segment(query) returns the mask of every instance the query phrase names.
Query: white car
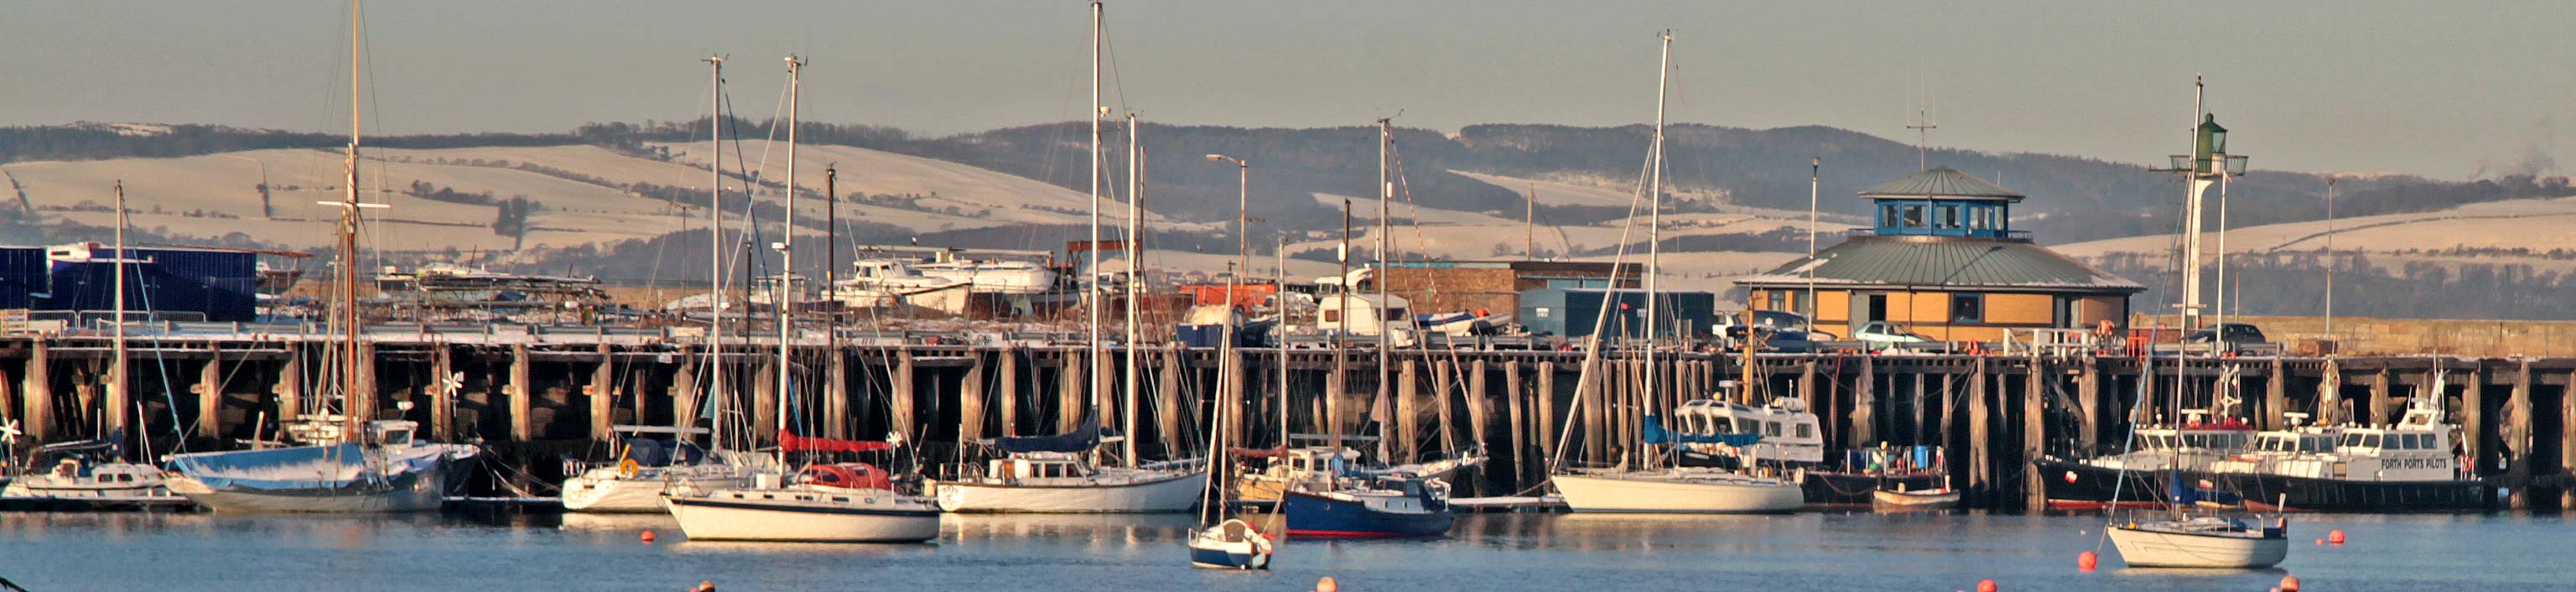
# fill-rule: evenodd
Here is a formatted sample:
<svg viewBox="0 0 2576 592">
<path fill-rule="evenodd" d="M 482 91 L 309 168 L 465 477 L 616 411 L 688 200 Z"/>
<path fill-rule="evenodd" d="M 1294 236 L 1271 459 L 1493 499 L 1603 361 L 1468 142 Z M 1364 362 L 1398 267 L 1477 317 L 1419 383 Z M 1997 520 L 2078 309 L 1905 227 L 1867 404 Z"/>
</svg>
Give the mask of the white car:
<svg viewBox="0 0 2576 592">
<path fill-rule="evenodd" d="M 1863 324 L 1853 332 L 1852 340 L 1862 342 L 1871 349 L 1881 351 L 1919 348 L 1935 342 L 1930 339 L 1906 330 L 1902 326 L 1884 321 L 1874 321 Z"/>
</svg>

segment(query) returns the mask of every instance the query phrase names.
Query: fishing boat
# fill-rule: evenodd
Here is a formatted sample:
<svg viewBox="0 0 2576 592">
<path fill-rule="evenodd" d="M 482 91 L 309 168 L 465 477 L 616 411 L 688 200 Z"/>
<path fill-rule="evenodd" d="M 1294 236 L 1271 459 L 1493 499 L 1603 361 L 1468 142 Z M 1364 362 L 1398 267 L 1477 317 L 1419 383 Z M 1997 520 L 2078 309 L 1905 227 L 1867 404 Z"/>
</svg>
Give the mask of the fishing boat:
<svg viewBox="0 0 2576 592">
<path fill-rule="evenodd" d="M 2224 408 L 2183 411 L 2186 420 L 2180 423 L 2141 427 L 2133 431 L 2134 448 L 2081 459 L 2045 456 L 2032 461 L 2032 468 L 2042 474 L 2048 508 L 2063 510 L 2081 510 L 2115 506 L 2133 508 L 2148 507 L 2147 502 L 2133 500 L 2116 504 L 2113 499 L 2118 492 L 2157 491 L 2163 489 L 2156 477 L 2166 474 L 2196 475 L 2206 473 L 2215 464 L 2244 453 L 2255 432 L 2249 423 L 2228 417 Z"/>
<path fill-rule="evenodd" d="M 1284 492 L 1278 508 L 1285 517 L 1288 533 L 1293 536 L 1340 538 L 1388 538 L 1445 536 L 1454 524 L 1455 514 L 1448 504 L 1449 486 L 1445 481 L 1402 474 L 1387 474 L 1358 478 L 1341 479 L 1337 487 L 1321 490 L 1294 488 Z"/>
<path fill-rule="evenodd" d="M 748 486 L 756 470 L 776 470 L 762 461 L 766 457 L 725 450 L 707 451 L 684 439 L 643 437 L 652 433 L 679 436 L 710 433 L 708 429 L 621 425 L 613 427 L 613 431 L 630 435 L 620 448 L 616 461 L 602 466 L 584 467 L 564 482 L 560 498 L 567 512 L 654 513 L 664 512 L 663 493 L 671 488 L 716 489 Z"/>
<path fill-rule="evenodd" d="M 164 472 L 157 467 L 122 461 L 120 451 L 123 438 L 120 432 L 107 439 L 60 443 L 40 447 L 34 452 L 35 466 L 48 468 L 42 471 L 17 475 L 0 486 L 0 509 L 44 511 L 174 508 L 189 506 L 188 499 L 170 492 L 165 486 Z"/>
</svg>

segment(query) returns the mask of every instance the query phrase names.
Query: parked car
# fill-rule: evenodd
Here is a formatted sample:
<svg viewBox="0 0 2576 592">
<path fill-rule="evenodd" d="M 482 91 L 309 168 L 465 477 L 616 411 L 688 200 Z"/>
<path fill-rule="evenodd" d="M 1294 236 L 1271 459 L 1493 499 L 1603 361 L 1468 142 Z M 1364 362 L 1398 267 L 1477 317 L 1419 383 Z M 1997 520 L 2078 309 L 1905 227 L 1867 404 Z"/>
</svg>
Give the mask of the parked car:
<svg viewBox="0 0 2576 592">
<path fill-rule="evenodd" d="M 2213 352 L 2276 353 L 2281 350 L 2280 344 L 2270 341 L 2256 325 L 2243 323 L 2222 323 L 2185 335 L 2181 340 L 2183 352 Z"/>
<path fill-rule="evenodd" d="M 1853 332 L 1852 340 L 1860 342 L 1869 349 L 1880 351 L 1903 349 L 1919 349 L 1936 344 L 1934 340 L 1911 332 L 1899 325 L 1885 321 L 1873 321 L 1862 325 Z"/>
</svg>

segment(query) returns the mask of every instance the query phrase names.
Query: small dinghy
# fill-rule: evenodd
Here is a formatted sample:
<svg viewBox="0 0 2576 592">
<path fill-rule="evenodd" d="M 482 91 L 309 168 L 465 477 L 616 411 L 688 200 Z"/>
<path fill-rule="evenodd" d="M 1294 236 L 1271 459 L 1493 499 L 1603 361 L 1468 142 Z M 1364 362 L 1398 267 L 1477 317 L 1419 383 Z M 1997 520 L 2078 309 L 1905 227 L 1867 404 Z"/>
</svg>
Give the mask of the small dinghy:
<svg viewBox="0 0 2576 592">
<path fill-rule="evenodd" d="M 1872 494 L 1873 509 L 1880 512 L 1898 512 L 1948 510 L 1957 507 L 1961 497 L 1960 491 L 1947 487 L 1937 489 L 1905 490 L 1875 489 Z"/>
</svg>

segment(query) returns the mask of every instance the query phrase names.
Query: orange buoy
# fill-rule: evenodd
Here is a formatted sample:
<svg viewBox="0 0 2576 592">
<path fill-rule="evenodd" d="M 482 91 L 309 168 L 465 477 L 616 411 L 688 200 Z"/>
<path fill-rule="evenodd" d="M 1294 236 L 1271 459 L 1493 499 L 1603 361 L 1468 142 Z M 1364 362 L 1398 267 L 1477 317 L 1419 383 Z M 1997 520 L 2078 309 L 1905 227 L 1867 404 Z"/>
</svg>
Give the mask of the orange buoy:
<svg viewBox="0 0 2576 592">
<path fill-rule="evenodd" d="M 2285 574 L 2279 584 L 2279 589 L 2283 592 L 2297 592 L 2300 588 L 2300 581 L 2296 576 Z"/>
<path fill-rule="evenodd" d="M 2325 540 L 2321 538 L 2315 540 L 2315 546 L 2325 546 Z"/>
<path fill-rule="evenodd" d="M 2080 553 L 2077 561 L 2080 572 L 2090 573 L 2095 571 L 2098 563 L 2098 557 L 2096 553 L 2092 551 L 2085 551 Z"/>
<path fill-rule="evenodd" d="M 1327 576 L 1319 579 L 1312 592 L 1338 592 L 1338 583 L 1334 578 Z"/>
<path fill-rule="evenodd" d="M 1984 579 L 1979 582 L 1977 589 L 1978 592 L 1998 592 L 1999 587 L 1995 581 L 1990 579 Z"/>
<path fill-rule="evenodd" d="M 657 537 L 656 533 L 650 530 L 645 530 L 640 534 L 639 538 L 642 543 L 649 544 L 656 542 Z"/>
<path fill-rule="evenodd" d="M 2330 531 L 2327 537 L 2327 542 L 2333 545 L 2342 545 L 2346 543 L 2346 536 L 2343 530 L 2335 529 Z"/>
</svg>

